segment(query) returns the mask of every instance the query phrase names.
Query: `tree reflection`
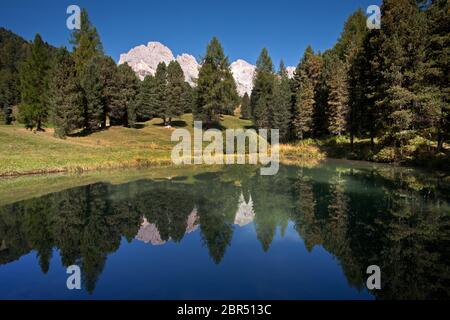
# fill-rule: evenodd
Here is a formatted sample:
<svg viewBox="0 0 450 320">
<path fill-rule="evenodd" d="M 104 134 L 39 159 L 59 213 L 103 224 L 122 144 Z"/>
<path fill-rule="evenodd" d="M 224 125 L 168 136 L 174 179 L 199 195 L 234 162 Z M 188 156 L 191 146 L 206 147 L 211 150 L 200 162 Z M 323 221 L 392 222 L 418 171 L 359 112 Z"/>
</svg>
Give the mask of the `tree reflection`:
<svg viewBox="0 0 450 320">
<path fill-rule="evenodd" d="M 10 263 L 35 250 L 43 274 L 49 271 L 53 250 L 58 249 L 64 266 L 81 265 L 85 290 L 92 293 L 105 266 L 108 255 L 118 250 L 123 238 L 129 242 L 136 238 L 154 244 L 162 244 L 168 241 L 181 242 L 186 234 L 199 228 L 201 239 L 214 263 L 219 264 L 225 256 L 237 224 L 243 227 L 253 220 L 257 239 L 260 243 L 263 251 L 268 251 L 279 230 L 282 237 L 290 222 L 303 240 L 308 252 L 320 245 L 336 257 L 350 285 L 360 290 L 365 290 L 366 270 L 369 265 L 380 265 L 382 272 L 382 290 L 371 292 L 379 299 L 442 299 L 450 297 L 450 272 L 449 268 L 450 220 L 446 184 L 408 171 L 399 173 L 395 170 L 369 168 L 361 170 L 339 166 L 329 166 L 314 168 L 299 168 L 281 167 L 278 176 L 263 177 L 247 166 L 228 167 L 220 173 L 198 175 L 194 181 L 174 180 L 143 180 L 120 185 L 101 183 L 75 188 L 5 206 L 0 208 L 0 264 Z"/>
</svg>

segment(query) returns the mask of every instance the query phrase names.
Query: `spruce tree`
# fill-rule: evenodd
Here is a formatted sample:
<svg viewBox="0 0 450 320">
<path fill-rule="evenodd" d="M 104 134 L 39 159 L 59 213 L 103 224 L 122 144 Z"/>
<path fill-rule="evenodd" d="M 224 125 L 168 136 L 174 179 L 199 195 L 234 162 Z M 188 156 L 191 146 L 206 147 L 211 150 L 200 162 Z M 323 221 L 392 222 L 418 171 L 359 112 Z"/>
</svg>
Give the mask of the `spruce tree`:
<svg viewBox="0 0 450 320">
<path fill-rule="evenodd" d="M 263 48 L 257 61 L 253 88 L 250 102 L 254 123 L 257 128 L 261 128 L 268 129 L 272 128 L 273 122 L 273 109 L 274 99 L 275 77 L 272 60 L 271 59 L 266 48 Z"/>
<path fill-rule="evenodd" d="M 48 74 L 50 69 L 48 52 L 46 47 L 39 34 L 37 34 L 34 40 L 29 53 L 20 70 L 21 90 L 21 94 L 20 117 L 26 128 L 33 129 L 42 130 L 48 115 Z"/>
<path fill-rule="evenodd" d="M 380 48 L 382 83 L 378 89 L 380 98 L 377 102 L 377 106 L 382 108 L 385 129 L 387 133 L 385 143 L 401 147 L 413 136 L 417 133 L 421 115 L 416 111 L 416 106 L 420 105 L 420 94 L 423 84 L 425 49 L 426 42 L 424 41 L 426 28 L 424 18 L 415 2 L 411 0 L 385 0 L 382 7 L 382 20 L 383 26 L 380 33 Z"/>
<path fill-rule="evenodd" d="M 148 120 L 155 116 L 155 109 L 157 105 L 157 99 L 156 82 L 155 77 L 151 75 L 147 75 L 141 83 L 140 82 L 139 92 L 136 99 L 135 105 L 135 109 L 136 119 L 140 121 L 143 120 Z"/>
<path fill-rule="evenodd" d="M 167 68 L 165 62 L 160 62 L 157 67 L 155 75 L 156 91 L 156 101 L 153 111 L 155 116 L 159 117 L 163 120 L 163 124 L 166 125 L 167 115 L 166 117 L 166 112 L 168 108 L 168 104 L 167 99 L 168 99 L 167 76 Z"/>
<path fill-rule="evenodd" d="M 90 21 L 86 10 L 82 8 L 80 19 L 80 30 L 76 29 L 72 32 L 70 43 L 74 46 L 73 51 L 73 56 L 76 66 L 77 73 L 81 78 L 81 74 L 85 69 L 86 65 L 91 62 L 91 59 L 95 56 L 103 54 L 103 48 L 97 31 Z"/>
<path fill-rule="evenodd" d="M 438 120 L 435 126 L 438 151 L 442 150 L 444 141 L 450 141 L 450 57 L 449 53 L 450 43 L 450 1 L 446 0 L 434 0 L 426 11 L 428 19 L 428 29 L 427 56 L 428 60 L 427 69 L 425 74 L 425 78 L 427 82 L 435 87 L 435 92 L 434 97 L 437 102 L 437 109 L 439 116 Z"/>
<path fill-rule="evenodd" d="M 279 129 L 280 141 L 284 142 L 288 140 L 289 136 L 289 126 L 292 119 L 291 118 L 290 106 L 291 106 L 292 95 L 290 86 L 290 82 L 286 68 L 282 60 L 280 63 L 278 78 L 277 77 L 274 92 L 273 119 L 273 128 Z"/>
<path fill-rule="evenodd" d="M 205 122 L 207 126 L 216 123 L 220 122 L 220 114 L 229 113 L 237 103 L 238 97 L 235 83 L 230 70 L 228 59 L 225 55 L 222 47 L 218 39 L 214 37 L 207 46 L 205 57 L 203 59 L 199 74 L 195 96 L 194 109 L 194 118 Z"/>
<path fill-rule="evenodd" d="M 84 122 L 84 113 L 82 101 L 83 95 L 76 74 L 75 64 L 70 54 L 65 47 L 58 50 L 52 70 L 50 74 L 50 100 L 49 98 L 52 122 L 55 127 L 55 136 L 62 138 L 66 136 L 74 130 L 82 127 Z"/>
<path fill-rule="evenodd" d="M 168 119 L 168 124 L 171 125 L 172 118 L 177 117 L 183 114 L 185 108 L 186 108 L 185 104 L 187 103 L 184 93 L 185 88 L 184 75 L 183 71 L 180 65 L 177 61 L 171 61 L 167 68 L 167 95 L 166 110 L 163 112 Z"/>
<path fill-rule="evenodd" d="M 298 104 L 296 100 L 297 96 L 299 96 L 299 91 L 305 80 L 302 78 L 307 77 L 313 86 L 314 98 L 314 103 L 311 118 L 312 116 L 310 131 L 310 135 L 319 135 L 323 132 L 326 125 L 325 122 L 326 117 L 325 113 L 326 109 L 326 99 L 323 93 L 323 88 L 324 82 L 322 74 L 323 64 L 323 57 L 319 54 L 315 54 L 311 46 L 307 46 L 305 52 L 294 73 L 293 83 L 294 93 L 293 102 L 294 100 L 293 116 L 296 117 L 297 108 Z M 309 119 L 305 119 L 305 123 L 309 123 Z M 298 131 L 295 128 L 294 131 Z"/>
<path fill-rule="evenodd" d="M 21 37 L 3 28 L 0 28 L 0 123 L 10 124 L 12 120 L 12 108 L 19 104 L 21 98 L 20 87 L 20 79 L 19 72 L 20 66 L 26 58 L 30 44 Z"/>
<path fill-rule="evenodd" d="M 103 90 L 101 70 L 98 60 L 94 58 L 86 66 L 82 72 L 81 85 L 83 89 L 84 109 L 84 128 L 88 131 L 98 130 L 104 122 L 105 114 L 105 108 Z"/>
<path fill-rule="evenodd" d="M 112 124 L 120 124 L 126 126 L 134 124 L 136 117 L 134 107 L 139 88 L 139 80 L 130 66 L 126 63 L 118 66 L 115 82 L 115 92 L 112 97 L 111 105 L 109 109 L 109 116 Z"/>
<path fill-rule="evenodd" d="M 304 139 L 306 135 L 311 133 L 313 126 L 313 119 L 315 100 L 314 87 L 313 82 L 308 76 L 304 76 L 298 81 L 300 81 L 295 101 L 295 106 L 293 118 L 293 122 L 294 126 L 295 134 L 300 140 Z"/>
<path fill-rule="evenodd" d="M 242 98 L 241 103 L 241 118 L 244 119 L 251 119 L 251 111 L 250 102 L 250 98 L 247 92 L 246 92 Z"/>
<path fill-rule="evenodd" d="M 349 109 L 348 106 L 348 94 L 347 73 L 347 69 L 344 62 L 338 59 L 335 59 L 331 67 L 332 71 L 327 79 L 328 93 L 328 108 L 327 112 L 328 116 L 328 129 L 331 134 L 341 136 L 347 129 L 347 118 Z"/>
</svg>

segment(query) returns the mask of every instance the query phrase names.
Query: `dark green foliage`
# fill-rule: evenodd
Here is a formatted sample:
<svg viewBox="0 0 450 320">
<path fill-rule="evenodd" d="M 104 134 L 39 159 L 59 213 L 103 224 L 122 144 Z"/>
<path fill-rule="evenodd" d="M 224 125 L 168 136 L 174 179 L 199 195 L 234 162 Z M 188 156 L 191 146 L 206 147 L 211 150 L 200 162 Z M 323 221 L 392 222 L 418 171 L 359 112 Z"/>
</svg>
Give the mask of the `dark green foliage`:
<svg viewBox="0 0 450 320">
<path fill-rule="evenodd" d="M 254 80 L 254 84 L 250 101 L 253 119 L 256 127 L 264 129 L 271 129 L 273 124 L 274 93 L 276 80 L 273 68 L 273 64 L 266 48 L 263 48 L 257 61 L 256 68 L 256 74 Z"/>
<path fill-rule="evenodd" d="M 133 125 L 136 118 L 134 106 L 139 87 L 139 80 L 129 65 L 125 63 L 118 66 L 114 85 L 115 89 L 109 109 L 109 117 L 112 124 L 117 124 L 126 126 Z"/>
<path fill-rule="evenodd" d="M 80 30 L 75 29 L 72 35 L 70 42 L 74 47 L 73 51 L 73 55 L 76 66 L 77 73 L 81 76 L 81 74 L 85 69 L 86 66 L 91 60 L 94 56 L 101 55 L 103 54 L 103 50 L 99 35 L 95 27 L 91 23 L 89 19 L 87 11 L 82 8 L 81 13 Z"/>
<path fill-rule="evenodd" d="M 20 90 L 20 84 L 19 69 L 20 65 L 26 58 L 29 45 L 24 39 L 3 28 L 0 28 L 0 123 L 10 124 L 12 120 L 11 112 L 12 107 L 19 104 L 21 95 Z"/>
<path fill-rule="evenodd" d="M 283 62 L 282 60 L 280 64 L 279 74 L 276 80 L 274 91 L 273 121 L 273 129 L 279 129 L 280 141 L 285 142 L 289 139 L 289 126 L 292 120 L 291 117 L 291 111 L 290 111 L 292 96 L 288 74 Z"/>
<path fill-rule="evenodd" d="M 421 115 L 417 111 L 417 107 L 420 103 L 420 97 L 423 86 L 423 76 L 425 64 L 425 48 L 426 26 L 424 16 L 412 0 L 385 0 L 382 9 L 382 15 L 383 27 L 379 35 L 382 83 L 378 89 L 380 98 L 376 103 L 377 107 L 382 108 L 383 126 L 387 133 L 388 140 L 400 147 L 405 143 L 405 138 L 411 135 L 420 127 L 419 123 Z"/>
<path fill-rule="evenodd" d="M 184 74 L 179 63 L 176 61 L 171 61 L 167 68 L 167 94 L 166 109 L 164 112 L 164 117 L 169 119 L 168 123 L 170 126 L 172 118 L 180 116 L 185 111 L 186 105 L 190 102 L 185 100 L 186 98 L 184 91 L 186 90 L 184 79 Z"/>
<path fill-rule="evenodd" d="M 47 120 L 48 112 L 48 74 L 50 69 L 49 56 L 47 48 L 39 34 L 37 34 L 26 59 L 22 65 L 20 70 L 21 90 L 21 94 L 20 117 L 26 128 L 33 129 L 42 130 Z"/>
<path fill-rule="evenodd" d="M 251 119 L 251 113 L 250 98 L 248 94 L 249 93 L 245 93 L 241 101 L 241 118 L 244 119 Z"/>
<path fill-rule="evenodd" d="M 104 122 L 105 118 L 105 100 L 103 94 L 103 89 L 101 69 L 99 62 L 98 64 L 99 57 L 91 60 L 91 61 L 82 72 L 81 84 L 84 94 L 84 128 L 88 131 L 98 130 Z"/>
<path fill-rule="evenodd" d="M 325 115 L 323 106 L 321 109 L 319 104 L 318 106 L 319 87 L 321 79 L 321 74 L 323 66 L 323 59 L 320 55 L 316 55 L 310 45 L 308 46 L 301 61 L 300 62 L 297 67 L 294 74 L 293 85 L 295 97 L 294 99 L 293 118 L 294 135 L 302 140 L 306 136 L 312 136 L 314 128 L 314 119 L 324 119 Z"/>
<path fill-rule="evenodd" d="M 347 72 L 346 63 L 338 59 L 335 59 L 331 66 L 332 71 L 327 79 L 328 95 L 327 114 L 328 112 L 328 129 L 331 134 L 340 136 L 345 132 L 348 127 L 347 123 L 348 109 L 348 95 Z"/>
<path fill-rule="evenodd" d="M 450 1 L 446 0 L 436 0 L 429 6 L 426 15 L 428 19 L 428 43 L 426 51 L 427 57 L 427 69 L 425 74 L 425 78 L 428 85 L 435 88 L 430 90 L 437 105 L 432 109 L 437 110 L 438 117 L 438 121 L 433 121 L 430 123 L 436 127 L 437 134 L 438 150 L 442 149 L 444 141 L 450 142 L 450 48 Z"/>
<path fill-rule="evenodd" d="M 155 114 L 155 110 L 157 105 L 157 101 L 156 82 L 155 77 L 151 75 L 147 75 L 141 83 L 140 82 L 139 92 L 136 99 L 135 105 L 135 109 L 136 119 L 139 121 L 151 119 Z"/>
<path fill-rule="evenodd" d="M 168 97 L 167 78 L 167 67 L 164 62 L 160 62 L 157 67 L 155 75 L 155 80 L 156 100 L 154 105 L 153 110 L 154 115 L 163 119 L 163 124 L 166 125 L 166 112 L 168 105 L 168 100 L 167 102 Z"/>
<path fill-rule="evenodd" d="M 59 137 L 65 137 L 74 130 L 82 127 L 84 120 L 83 97 L 83 93 L 76 74 L 75 63 L 66 48 L 62 48 L 58 50 L 52 70 L 50 74 L 50 96 L 49 103 L 52 122 L 55 127 L 55 135 Z"/>
<path fill-rule="evenodd" d="M 311 79 L 307 77 L 303 77 L 300 81 L 295 101 L 296 101 L 295 105 L 293 122 L 294 126 L 295 134 L 298 138 L 302 140 L 306 135 L 311 133 L 313 126 L 313 119 L 315 102 L 314 97 L 314 87 Z"/>
<path fill-rule="evenodd" d="M 208 125 L 220 122 L 220 115 L 230 113 L 237 104 L 238 98 L 236 86 L 229 67 L 228 59 L 225 55 L 222 47 L 218 39 L 214 37 L 208 45 L 205 56 L 202 62 L 202 66 L 199 72 L 195 97 L 194 110 L 194 119 L 203 121 Z"/>
</svg>

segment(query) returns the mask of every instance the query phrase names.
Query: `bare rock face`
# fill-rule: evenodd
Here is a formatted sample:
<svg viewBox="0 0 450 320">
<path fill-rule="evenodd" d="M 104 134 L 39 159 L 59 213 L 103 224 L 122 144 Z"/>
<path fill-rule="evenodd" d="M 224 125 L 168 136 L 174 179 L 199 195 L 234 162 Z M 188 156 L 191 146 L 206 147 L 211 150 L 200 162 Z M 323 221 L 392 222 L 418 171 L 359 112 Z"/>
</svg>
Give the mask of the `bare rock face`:
<svg viewBox="0 0 450 320">
<path fill-rule="evenodd" d="M 195 84 L 194 79 L 197 79 L 198 77 L 200 66 L 197 62 L 194 56 L 187 54 L 183 54 L 178 56 L 177 56 L 176 60 L 180 65 L 184 73 L 185 79 L 185 81 L 189 83 L 192 87 Z"/>
<path fill-rule="evenodd" d="M 237 61 L 233 62 L 230 66 L 230 68 L 236 83 L 238 93 L 241 97 L 246 93 L 250 96 L 253 86 L 253 80 L 255 73 L 256 67 L 242 59 L 238 59 Z"/>
<path fill-rule="evenodd" d="M 147 46 L 143 45 L 138 46 L 132 49 L 127 53 L 120 55 L 119 64 L 127 63 L 135 72 L 142 81 L 145 76 L 150 74 L 153 75 L 155 74 L 157 66 L 161 61 L 167 64 L 174 59 L 174 57 L 171 50 L 167 47 L 158 42 L 149 42 Z"/>
<path fill-rule="evenodd" d="M 255 213 L 253 207 L 253 202 L 251 196 L 251 194 L 248 202 L 245 201 L 243 193 L 241 191 L 241 193 L 238 204 L 238 209 L 235 216 L 234 224 L 238 225 L 242 227 L 249 224 L 253 221 L 255 217 Z"/>
<path fill-rule="evenodd" d="M 288 76 L 291 80 L 294 76 L 294 73 L 296 69 L 296 67 L 290 66 L 286 67 L 286 68 L 288 75 Z"/>
</svg>

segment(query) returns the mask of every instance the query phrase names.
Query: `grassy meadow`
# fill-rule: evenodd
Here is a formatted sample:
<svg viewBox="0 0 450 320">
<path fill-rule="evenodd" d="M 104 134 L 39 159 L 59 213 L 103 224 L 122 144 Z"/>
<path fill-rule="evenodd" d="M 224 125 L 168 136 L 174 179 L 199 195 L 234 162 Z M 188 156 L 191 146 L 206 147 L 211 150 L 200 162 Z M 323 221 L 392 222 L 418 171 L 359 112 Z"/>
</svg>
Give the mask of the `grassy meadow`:
<svg viewBox="0 0 450 320">
<path fill-rule="evenodd" d="M 18 125 L 8 126 L 4 125 L 0 126 L 0 176 L 12 176 L 45 173 L 68 172 L 80 172 L 104 169 L 145 167 L 171 165 L 171 151 L 175 143 L 170 141 L 172 131 L 181 127 L 185 128 L 192 132 L 193 119 L 191 114 L 185 114 L 179 119 L 175 119 L 172 128 L 163 127 L 159 118 L 143 123 L 139 123 L 136 128 L 129 128 L 118 126 L 113 126 L 106 130 L 95 132 L 89 135 L 73 135 L 63 139 L 54 137 L 52 128 L 48 128 L 43 132 L 32 132 Z M 311 146 L 301 146 L 281 146 L 282 159 L 290 162 L 295 161 L 301 154 L 306 158 L 322 159 L 323 156 L 318 149 Z M 251 121 L 241 119 L 231 116 L 223 116 L 221 123 L 224 129 L 245 129 L 251 127 Z"/>
</svg>

